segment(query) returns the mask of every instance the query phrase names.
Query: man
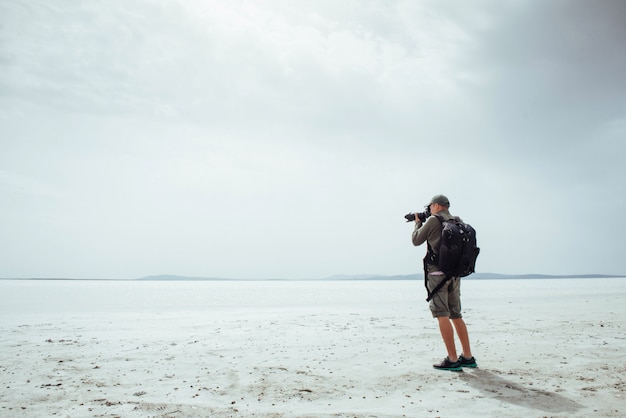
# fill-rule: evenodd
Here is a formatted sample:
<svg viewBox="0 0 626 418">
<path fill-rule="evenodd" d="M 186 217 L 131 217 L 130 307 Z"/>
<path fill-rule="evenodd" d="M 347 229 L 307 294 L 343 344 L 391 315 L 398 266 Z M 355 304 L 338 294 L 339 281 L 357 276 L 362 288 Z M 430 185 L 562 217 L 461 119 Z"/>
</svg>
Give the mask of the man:
<svg viewBox="0 0 626 418">
<path fill-rule="evenodd" d="M 435 369 L 459 371 L 464 367 L 477 367 L 476 361 L 472 355 L 470 345 L 467 328 L 461 314 L 460 287 L 460 277 L 448 277 L 438 269 L 437 265 L 430 262 L 433 258 L 430 253 L 438 254 L 440 245 L 443 225 L 436 216 L 429 216 L 424 222 L 416 216 L 415 221 L 416 225 L 412 235 L 412 241 L 415 247 L 427 242 L 429 253 L 425 259 L 425 270 L 426 286 L 430 294 L 442 281 L 447 280 L 443 287 L 433 295 L 430 301 L 430 309 L 434 318 L 438 320 L 439 327 L 448 355 L 440 364 L 433 365 Z M 437 195 L 432 198 L 428 207 L 432 215 L 440 215 L 445 220 L 456 218 L 449 213 L 450 201 L 443 195 Z M 459 357 L 457 355 L 454 337 L 454 329 L 461 343 L 463 351 Z"/>
</svg>

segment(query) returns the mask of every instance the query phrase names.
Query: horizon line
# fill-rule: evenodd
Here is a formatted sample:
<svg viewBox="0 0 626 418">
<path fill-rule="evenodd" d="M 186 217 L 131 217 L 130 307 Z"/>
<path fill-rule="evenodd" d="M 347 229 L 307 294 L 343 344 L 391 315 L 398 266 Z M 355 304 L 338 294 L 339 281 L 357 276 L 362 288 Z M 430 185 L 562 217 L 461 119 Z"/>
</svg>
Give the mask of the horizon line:
<svg viewBox="0 0 626 418">
<path fill-rule="evenodd" d="M 178 281 L 289 281 L 350 281 L 399 280 L 410 280 L 423 279 L 423 273 L 414 273 L 410 274 L 380 275 L 357 274 L 355 275 L 341 274 L 320 278 L 233 278 L 202 276 L 189 276 L 170 274 L 151 275 L 134 278 L 87 278 L 65 277 L 0 277 L 0 280 L 38 280 L 61 281 Z M 564 274 L 543 274 L 539 273 L 521 274 L 495 273 L 475 273 L 462 279 L 469 280 L 508 279 L 524 279 L 589 278 L 626 278 L 626 275 L 605 274 L 595 273 L 562 275 Z"/>
</svg>

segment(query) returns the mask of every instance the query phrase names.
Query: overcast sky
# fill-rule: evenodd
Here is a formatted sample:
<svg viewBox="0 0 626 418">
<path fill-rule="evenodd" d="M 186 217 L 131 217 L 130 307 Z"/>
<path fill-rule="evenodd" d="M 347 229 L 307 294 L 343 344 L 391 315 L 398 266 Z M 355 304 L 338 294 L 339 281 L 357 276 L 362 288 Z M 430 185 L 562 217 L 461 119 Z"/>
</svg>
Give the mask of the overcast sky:
<svg viewBox="0 0 626 418">
<path fill-rule="evenodd" d="M 155 274 L 244 278 L 317 278 L 340 274 L 411 274 L 421 272 L 425 248 L 411 246 L 412 226 L 402 218 L 409 211 L 421 210 L 434 194 L 443 193 L 452 201 L 450 211 L 475 227 L 481 251 L 476 271 L 516 274 L 625 274 L 626 198 L 626 2 L 619 0 L 448 1 L 388 0 L 257 0 L 251 1 L 149 0 L 17 0 L 0 2 L 0 277 L 133 278 Z"/>
</svg>

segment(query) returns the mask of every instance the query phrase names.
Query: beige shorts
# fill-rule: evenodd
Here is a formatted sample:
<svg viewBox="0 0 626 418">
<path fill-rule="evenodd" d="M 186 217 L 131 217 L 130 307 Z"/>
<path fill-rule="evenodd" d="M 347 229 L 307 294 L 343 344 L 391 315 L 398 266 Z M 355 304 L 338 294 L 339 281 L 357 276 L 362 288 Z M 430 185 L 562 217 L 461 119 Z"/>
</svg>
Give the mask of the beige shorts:
<svg viewBox="0 0 626 418">
<path fill-rule="evenodd" d="M 460 280 L 459 276 L 448 280 L 444 286 L 433 296 L 429 303 L 430 308 L 433 318 L 447 316 L 451 319 L 455 319 L 462 318 L 461 312 L 460 289 Z M 429 291 L 432 291 L 441 281 L 446 279 L 446 275 L 436 275 L 428 274 L 428 279 L 427 283 Z"/>
</svg>

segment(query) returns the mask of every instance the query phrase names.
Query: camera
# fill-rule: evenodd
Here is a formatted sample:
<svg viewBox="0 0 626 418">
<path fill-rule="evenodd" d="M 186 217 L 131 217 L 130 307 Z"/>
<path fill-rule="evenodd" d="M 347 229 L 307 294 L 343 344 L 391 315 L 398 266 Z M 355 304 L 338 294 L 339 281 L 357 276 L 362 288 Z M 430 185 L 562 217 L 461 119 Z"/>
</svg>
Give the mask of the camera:
<svg viewBox="0 0 626 418">
<path fill-rule="evenodd" d="M 430 207 L 431 206 L 427 206 L 424 212 L 412 213 L 408 213 L 406 216 L 405 214 L 405 218 L 408 222 L 412 222 L 415 221 L 417 217 L 421 222 L 425 222 L 427 218 L 431 216 Z"/>
</svg>

